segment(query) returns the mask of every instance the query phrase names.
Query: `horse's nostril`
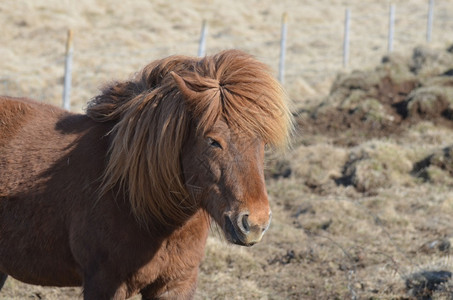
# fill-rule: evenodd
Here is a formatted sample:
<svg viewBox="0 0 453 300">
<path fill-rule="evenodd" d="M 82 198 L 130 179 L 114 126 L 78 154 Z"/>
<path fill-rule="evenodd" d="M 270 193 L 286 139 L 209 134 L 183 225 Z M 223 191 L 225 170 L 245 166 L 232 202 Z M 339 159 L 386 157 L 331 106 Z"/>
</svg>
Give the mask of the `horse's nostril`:
<svg viewBox="0 0 453 300">
<path fill-rule="evenodd" d="M 248 217 L 249 217 L 248 213 L 243 213 L 239 215 L 237 220 L 237 224 L 241 232 L 246 235 L 247 234 L 250 232 L 250 225 L 248 221 Z"/>
<path fill-rule="evenodd" d="M 248 221 L 248 214 L 244 214 L 242 217 L 242 223 L 244 228 L 247 233 L 250 231 L 250 227 Z"/>
</svg>

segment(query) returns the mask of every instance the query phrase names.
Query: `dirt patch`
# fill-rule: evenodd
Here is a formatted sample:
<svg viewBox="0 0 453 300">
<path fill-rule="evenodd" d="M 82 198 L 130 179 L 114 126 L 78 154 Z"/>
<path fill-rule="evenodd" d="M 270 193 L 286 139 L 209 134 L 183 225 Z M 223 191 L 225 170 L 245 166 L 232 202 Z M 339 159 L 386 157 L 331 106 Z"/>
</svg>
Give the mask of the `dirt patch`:
<svg viewBox="0 0 453 300">
<path fill-rule="evenodd" d="M 413 50 L 413 55 L 409 58 L 398 55 L 392 55 L 384 57 L 381 64 L 372 71 L 353 71 L 352 73 L 339 75 L 333 84 L 330 93 L 318 104 L 310 108 L 301 110 L 296 115 L 297 121 L 303 133 L 336 136 L 336 143 L 346 145 L 355 145 L 364 140 L 375 137 L 381 137 L 399 134 L 421 120 L 429 120 L 437 124 L 453 128 L 453 59 L 453 54 L 448 51 L 433 51 L 420 47 Z"/>
</svg>

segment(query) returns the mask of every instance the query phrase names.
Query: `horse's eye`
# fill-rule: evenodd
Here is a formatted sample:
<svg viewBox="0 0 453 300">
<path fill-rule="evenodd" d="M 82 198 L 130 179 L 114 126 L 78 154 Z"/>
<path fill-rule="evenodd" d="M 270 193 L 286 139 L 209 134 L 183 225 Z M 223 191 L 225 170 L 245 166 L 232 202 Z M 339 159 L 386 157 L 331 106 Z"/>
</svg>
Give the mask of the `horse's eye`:
<svg viewBox="0 0 453 300">
<path fill-rule="evenodd" d="M 209 138 L 209 142 L 210 146 L 218 148 L 223 149 L 220 143 L 217 141 L 211 138 Z"/>
</svg>

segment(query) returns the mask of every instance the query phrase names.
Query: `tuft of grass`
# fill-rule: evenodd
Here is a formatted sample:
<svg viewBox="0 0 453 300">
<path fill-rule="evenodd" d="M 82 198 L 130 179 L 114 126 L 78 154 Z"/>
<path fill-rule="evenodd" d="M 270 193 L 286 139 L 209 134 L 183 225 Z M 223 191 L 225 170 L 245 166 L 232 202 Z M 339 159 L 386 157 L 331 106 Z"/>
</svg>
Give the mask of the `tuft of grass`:
<svg viewBox="0 0 453 300">
<path fill-rule="evenodd" d="M 435 151 L 416 163 L 412 171 L 414 175 L 428 182 L 440 185 L 449 186 L 453 186 L 453 146 L 449 146 L 439 150 Z"/>
<path fill-rule="evenodd" d="M 293 151 L 289 158 L 294 175 L 293 176 L 302 180 L 307 187 L 314 188 L 324 188 L 329 189 L 332 185 L 335 179 L 341 177 L 343 166 L 347 159 L 347 152 L 345 149 L 328 144 L 315 144 L 317 145 L 304 146 L 300 146 Z"/>
<path fill-rule="evenodd" d="M 428 86 L 426 87 L 422 87 L 414 90 L 408 95 L 407 104 L 407 113 L 409 118 L 418 117 L 429 119 L 434 119 L 444 117 L 448 119 L 453 119 L 453 87 L 433 86 Z"/>
<path fill-rule="evenodd" d="M 376 192 L 379 188 L 389 188 L 395 185 L 409 185 L 413 183 L 413 178 L 409 175 L 413 165 L 408 154 L 412 151 L 388 141 L 376 140 L 372 140 L 361 145 L 351 150 L 348 161 L 345 164 L 343 170 L 343 177 L 337 181 L 345 185 L 352 185 L 361 192 L 372 193 Z"/>
</svg>

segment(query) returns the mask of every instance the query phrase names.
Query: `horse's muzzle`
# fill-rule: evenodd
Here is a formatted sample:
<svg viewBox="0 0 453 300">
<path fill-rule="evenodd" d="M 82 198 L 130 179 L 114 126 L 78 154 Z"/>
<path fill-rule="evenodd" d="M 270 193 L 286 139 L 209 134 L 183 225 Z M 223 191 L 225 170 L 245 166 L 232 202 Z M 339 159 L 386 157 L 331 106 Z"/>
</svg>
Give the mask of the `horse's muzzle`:
<svg viewBox="0 0 453 300">
<path fill-rule="evenodd" d="M 244 212 L 232 217 L 226 213 L 225 217 L 225 221 L 224 230 L 226 237 L 229 241 L 238 245 L 247 246 L 251 246 L 259 242 L 264 234 L 268 228 L 270 224 L 271 218 L 271 213 L 269 214 L 269 218 L 267 222 L 262 225 L 254 224 L 250 222 L 248 212 Z"/>
</svg>

